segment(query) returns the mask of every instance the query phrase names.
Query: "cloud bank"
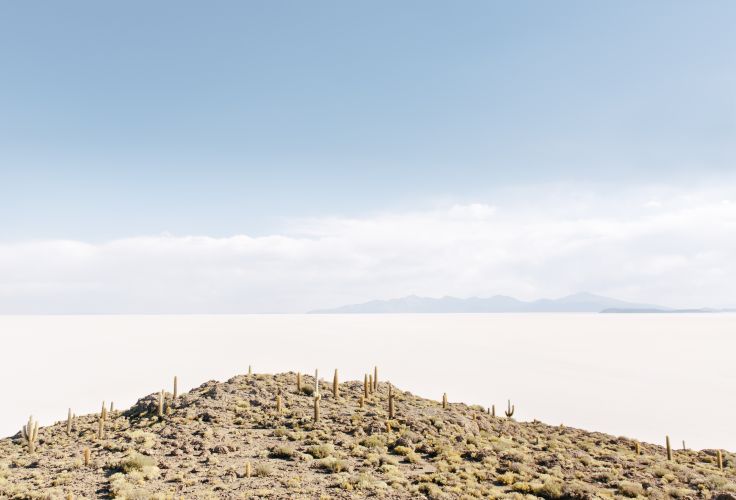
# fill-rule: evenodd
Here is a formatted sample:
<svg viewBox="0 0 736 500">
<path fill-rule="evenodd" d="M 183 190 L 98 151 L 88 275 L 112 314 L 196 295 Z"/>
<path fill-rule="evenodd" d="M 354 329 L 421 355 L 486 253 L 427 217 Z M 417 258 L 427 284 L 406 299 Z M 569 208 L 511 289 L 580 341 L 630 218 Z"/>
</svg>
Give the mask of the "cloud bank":
<svg viewBox="0 0 736 500">
<path fill-rule="evenodd" d="M 328 217 L 290 220 L 282 234 L 256 237 L 245 235 L 222 237 L 160 235 L 122 238 L 102 243 L 59 240 L 0 243 L 0 313 L 21 314 L 50 313 L 217 313 L 294 312 L 412 294 L 431 296 L 455 295 L 460 297 L 508 294 L 523 299 L 559 296 L 579 291 L 591 291 L 623 299 L 681 307 L 736 305 L 733 293 L 736 274 L 736 193 L 722 187 L 684 190 L 653 188 L 607 194 L 581 188 L 544 186 L 497 194 L 492 201 L 446 204 L 424 210 L 370 214 L 362 217 Z"/>
</svg>

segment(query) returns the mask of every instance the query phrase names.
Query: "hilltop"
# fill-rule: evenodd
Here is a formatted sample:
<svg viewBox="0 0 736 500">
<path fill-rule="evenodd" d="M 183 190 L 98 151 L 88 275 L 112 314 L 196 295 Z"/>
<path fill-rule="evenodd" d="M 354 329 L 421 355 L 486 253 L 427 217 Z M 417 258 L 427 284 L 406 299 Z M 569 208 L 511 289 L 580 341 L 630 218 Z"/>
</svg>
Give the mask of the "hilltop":
<svg viewBox="0 0 736 500">
<path fill-rule="evenodd" d="M 0 441 L 0 498 L 126 498 L 130 499 L 343 498 L 554 498 L 575 499 L 610 498 L 736 498 L 736 454 L 722 451 L 722 471 L 716 450 L 674 450 L 670 461 L 663 446 L 641 443 L 626 438 L 537 422 L 520 422 L 477 406 L 424 399 L 381 382 L 373 385 L 358 381 L 339 383 L 337 398 L 332 392 L 332 384 L 321 382 L 319 417 L 315 422 L 314 378 L 304 376 L 298 390 L 296 373 L 238 375 L 225 382 L 209 381 L 183 395 L 150 394 L 126 410 L 72 418 L 69 433 L 66 420 L 40 429 L 31 455 L 21 433 Z M 389 392 L 392 396 L 393 418 L 389 414 Z"/>
</svg>

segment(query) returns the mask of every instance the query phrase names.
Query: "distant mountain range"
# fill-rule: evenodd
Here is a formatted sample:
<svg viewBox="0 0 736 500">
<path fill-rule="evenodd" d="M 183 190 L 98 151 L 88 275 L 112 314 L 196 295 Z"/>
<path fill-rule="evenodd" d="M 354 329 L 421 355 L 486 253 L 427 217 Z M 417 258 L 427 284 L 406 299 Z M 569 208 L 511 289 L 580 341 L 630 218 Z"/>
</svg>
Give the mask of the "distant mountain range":
<svg viewBox="0 0 736 500">
<path fill-rule="evenodd" d="M 720 312 L 713 309 L 693 309 L 681 310 L 655 305 L 634 303 L 583 292 L 556 299 L 541 299 L 529 302 L 519 300 L 508 296 L 498 295 L 488 298 L 473 297 L 464 299 L 448 296 L 440 298 L 419 297 L 414 295 L 390 300 L 378 300 L 328 309 L 309 311 L 314 314 L 340 314 L 421 313 L 494 313 L 525 312 L 593 312 L 616 313 L 664 313 L 687 312 Z"/>
</svg>

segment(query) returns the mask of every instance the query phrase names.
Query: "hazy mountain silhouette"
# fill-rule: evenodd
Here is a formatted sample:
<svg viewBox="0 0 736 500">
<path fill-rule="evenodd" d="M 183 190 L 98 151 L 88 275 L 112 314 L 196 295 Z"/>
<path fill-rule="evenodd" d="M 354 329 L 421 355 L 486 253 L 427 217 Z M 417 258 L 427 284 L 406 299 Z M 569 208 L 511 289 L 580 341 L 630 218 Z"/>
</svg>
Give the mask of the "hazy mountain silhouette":
<svg viewBox="0 0 736 500">
<path fill-rule="evenodd" d="M 667 312 L 673 309 L 656 305 L 634 303 L 583 292 L 556 299 L 543 299 L 527 302 L 508 296 L 498 295 L 488 298 L 475 297 L 464 299 L 449 296 L 440 298 L 419 297 L 414 295 L 390 300 L 376 300 L 359 304 L 347 305 L 335 308 L 310 311 L 310 313 L 330 314 L 335 313 L 485 313 L 508 312 L 600 312 L 606 310 L 620 312 L 654 311 Z"/>
</svg>

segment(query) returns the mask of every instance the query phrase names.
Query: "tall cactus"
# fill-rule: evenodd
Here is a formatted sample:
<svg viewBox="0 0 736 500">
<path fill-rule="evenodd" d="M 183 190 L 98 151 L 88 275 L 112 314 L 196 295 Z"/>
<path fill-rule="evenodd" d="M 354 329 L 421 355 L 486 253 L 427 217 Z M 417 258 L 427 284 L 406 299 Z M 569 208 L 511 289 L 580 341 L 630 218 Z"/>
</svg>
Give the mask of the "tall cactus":
<svg viewBox="0 0 736 500">
<path fill-rule="evenodd" d="M 377 366 L 374 366 L 374 370 L 373 381 L 374 390 L 377 390 L 378 386 L 378 370 Z"/>
<path fill-rule="evenodd" d="M 297 372 L 296 379 L 297 394 L 302 392 L 302 376 L 300 372 Z"/>
<path fill-rule="evenodd" d="M 495 403 L 491 408 L 491 415 L 494 419 L 496 416 Z"/>
<path fill-rule="evenodd" d="M 314 382 L 314 393 L 317 397 L 320 393 L 319 391 L 320 389 L 319 378 L 318 373 L 318 369 L 315 369 Z"/>
<path fill-rule="evenodd" d="M 442 401 L 442 405 L 443 409 L 446 409 L 448 405 L 448 402 L 447 393 L 443 393 Z"/>
<path fill-rule="evenodd" d="M 162 389 L 159 394 L 158 403 L 158 415 L 159 417 L 163 417 L 164 413 L 164 390 Z"/>
<path fill-rule="evenodd" d="M 32 455 L 35 451 L 35 447 L 38 434 L 38 421 L 34 421 L 32 416 L 30 416 L 27 424 L 21 428 L 21 434 L 23 439 L 26 443 L 28 448 L 28 452 Z"/>
<path fill-rule="evenodd" d="M 68 413 L 66 427 L 66 431 L 67 435 L 70 435 L 72 430 L 72 412 L 70 407 L 68 410 Z"/>
<path fill-rule="evenodd" d="M 176 376 L 174 376 L 173 385 L 173 399 L 176 399 L 178 396 L 178 377 Z"/>
<path fill-rule="evenodd" d="M 276 410 L 277 414 L 281 414 L 282 412 L 282 393 L 281 389 L 279 389 L 276 398 Z"/>
<path fill-rule="evenodd" d="M 320 397 L 317 393 L 314 397 L 314 413 L 313 418 L 314 422 L 318 422 L 320 418 Z"/>
<path fill-rule="evenodd" d="M 338 398 L 339 396 L 339 386 L 338 375 L 338 371 L 339 370 L 335 369 L 333 379 L 332 387 L 333 397 Z"/>
<path fill-rule="evenodd" d="M 98 420 L 98 427 L 97 438 L 99 439 L 103 439 L 105 434 L 105 419 L 104 419 L 101 414 Z"/>
<path fill-rule="evenodd" d="M 724 466 L 723 465 L 723 457 L 722 452 L 719 448 L 717 451 L 717 461 L 719 470 L 723 471 Z"/>
<path fill-rule="evenodd" d="M 91 453 L 89 448 L 84 448 L 83 453 L 83 462 L 85 466 L 89 466 L 90 460 L 90 453 Z"/>
<path fill-rule="evenodd" d="M 388 387 L 388 411 L 389 419 L 393 419 L 394 415 L 394 397 L 392 389 L 392 386 L 389 382 Z"/>
<path fill-rule="evenodd" d="M 107 417 L 107 409 L 105 401 L 102 402 L 102 403 L 100 415 L 100 419 L 104 421 Z"/>
<path fill-rule="evenodd" d="M 368 375 L 368 379 L 369 385 L 368 383 L 369 388 L 369 392 L 372 394 L 374 391 L 373 375 L 371 374 Z"/>
<path fill-rule="evenodd" d="M 511 418 L 513 415 L 515 410 L 515 406 L 511 405 L 511 403 L 509 399 L 508 402 L 508 406 L 506 412 L 505 410 L 505 414 L 507 418 Z"/>
<path fill-rule="evenodd" d="M 365 374 L 364 377 L 364 398 L 367 399 L 368 399 L 369 395 L 368 380 L 368 374 Z"/>
<path fill-rule="evenodd" d="M 670 440 L 669 436 L 666 436 L 666 446 L 667 460 L 672 460 L 672 452 L 670 444 Z"/>
</svg>

